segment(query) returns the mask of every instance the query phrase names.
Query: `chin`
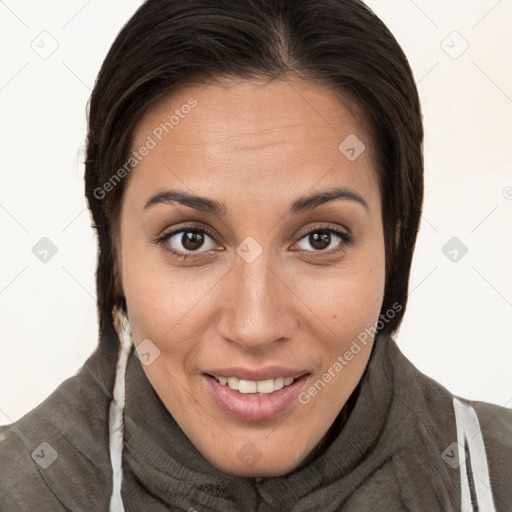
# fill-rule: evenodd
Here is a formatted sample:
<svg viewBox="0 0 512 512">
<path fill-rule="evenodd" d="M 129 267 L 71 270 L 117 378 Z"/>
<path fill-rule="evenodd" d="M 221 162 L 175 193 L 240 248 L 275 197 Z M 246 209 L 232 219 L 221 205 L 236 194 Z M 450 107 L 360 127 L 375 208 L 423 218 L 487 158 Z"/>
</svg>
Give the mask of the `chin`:
<svg viewBox="0 0 512 512">
<path fill-rule="evenodd" d="M 270 468 L 259 465 L 256 472 L 254 468 L 247 467 L 239 463 L 237 465 L 235 462 L 233 466 L 217 465 L 216 468 L 227 474 L 235 476 L 250 478 L 263 479 L 271 477 L 279 477 L 287 474 L 295 469 L 287 466 L 283 467 L 274 467 Z"/>
<path fill-rule="evenodd" d="M 291 472 L 298 468 L 302 459 L 290 461 L 296 458 L 287 453 L 280 453 L 270 448 L 269 451 L 272 455 L 271 461 L 269 456 L 262 452 L 257 451 L 252 443 L 248 442 L 238 452 L 234 459 L 226 460 L 225 453 L 219 454 L 219 458 L 212 459 L 211 457 L 207 457 L 210 463 L 224 473 L 236 476 L 254 478 L 265 478 L 281 476 Z M 282 461 L 286 461 L 285 465 Z"/>
</svg>

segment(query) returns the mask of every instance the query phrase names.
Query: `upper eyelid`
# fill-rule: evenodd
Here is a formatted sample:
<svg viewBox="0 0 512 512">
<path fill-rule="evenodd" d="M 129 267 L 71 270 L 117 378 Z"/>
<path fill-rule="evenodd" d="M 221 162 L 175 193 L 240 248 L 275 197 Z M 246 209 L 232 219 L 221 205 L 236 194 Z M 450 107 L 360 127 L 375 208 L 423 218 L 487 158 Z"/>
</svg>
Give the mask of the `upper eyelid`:
<svg viewBox="0 0 512 512">
<path fill-rule="evenodd" d="M 196 231 L 205 232 L 209 236 L 215 240 L 215 237 L 212 231 L 206 228 L 192 225 L 188 225 L 181 227 L 172 229 L 168 231 L 165 231 L 155 239 L 169 238 L 179 233 L 190 231 Z"/>
<path fill-rule="evenodd" d="M 173 235 L 187 230 L 194 231 L 192 230 L 203 231 L 213 238 L 216 238 L 212 230 L 203 226 L 185 225 L 185 226 L 174 228 L 168 231 L 164 230 L 164 231 L 160 236 L 159 234 L 157 238 Z M 330 225 L 327 222 L 325 225 L 321 224 L 316 225 L 310 228 L 303 233 L 300 238 L 312 232 L 324 230 L 340 231 L 350 235 L 350 231 L 345 228 L 337 227 Z"/>
<path fill-rule="evenodd" d="M 339 237 L 339 233 L 345 236 L 342 238 L 344 242 L 352 241 L 352 235 L 346 229 L 332 226 L 328 224 L 317 224 L 306 231 L 298 238 L 298 242 L 312 233 L 319 231 L 329 231 Z M 211 238 L 217 243 L 216 237 L 208 228 L 191 225 L 187 225 L 176 228 L 164 233 L 156 238 L 156 241 L 165 241 L 180 233 L 188 231 L 194 231 L 194 230 L 206 233 Z M 208 251 L 190 251 L 190 254 L 199 254 L 202 252 L 210 252 Z M 183 250 L 178 252 L 184 252 Z"/>
</svg>

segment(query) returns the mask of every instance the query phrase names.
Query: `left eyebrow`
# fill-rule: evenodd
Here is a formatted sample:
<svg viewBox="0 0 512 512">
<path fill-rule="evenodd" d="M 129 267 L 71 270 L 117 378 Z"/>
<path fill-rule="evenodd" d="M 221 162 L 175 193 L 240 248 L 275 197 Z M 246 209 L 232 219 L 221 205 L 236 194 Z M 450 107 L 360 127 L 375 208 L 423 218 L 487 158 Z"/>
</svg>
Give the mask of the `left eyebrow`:
<svg viewBox="0 0 512 512">
<path fill-rule="evenodd" d="M 288 212 L 295 215 L 303 212 L 308 211 L 331 201 L 340 199 L 354 201 L 360 204 L 369 212 L 369 207 L 364 198 L 354 191 L 345 187 L 329 189 L 324 191 L 306 196 L 301 197 L 294 201 Z"/>
<path fill-rule="evenodd" d="M 217 216 L 222 217 L 227 216 L 228 210 L 224 203 L 204 197 L 191 194 L 187 192 L 170 189 L 156 193 L 148 200 L 143 209 L 144 210 L 156 204 L 168 204 L 174 202 L 178 202 L 190 208 Z M 338 199 L 353 201 L 359 203 L 369 212 L 369 207 L 366 201 L 357 192 L 345 187 L 329 189 L 320 192 L 300 197 L 293 202 L 289 209 L 289 214 L 296 215 L 311 210 L 324 204 Z"/>
</svg>

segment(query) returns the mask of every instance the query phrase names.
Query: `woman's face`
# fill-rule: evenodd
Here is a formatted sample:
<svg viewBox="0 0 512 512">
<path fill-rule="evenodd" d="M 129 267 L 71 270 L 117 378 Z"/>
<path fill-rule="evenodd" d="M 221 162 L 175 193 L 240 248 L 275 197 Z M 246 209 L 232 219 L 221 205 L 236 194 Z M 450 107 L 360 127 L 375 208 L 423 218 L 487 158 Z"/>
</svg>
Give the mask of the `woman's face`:
<svg viewBox="0 0 512 512">
<path fill-rule="evenodd" d="M 372 348 L 372 336 L 358 336 L 377 322 L 383 298 L 385 278 L 384 238 L 377 176 L 370 157 L 370 143 L 360 122 L 333 91 L 302 81 L 274 81 L 266 85 L 257 82 L 227 81 L 215 84 L 189 87 L 161 101 L 148 111 L 135 130 L 132 148 L 140 161 L 130 173 L 121 208 L 120 239 L 121 284 L 134 337 L 146 375 L 163 403 L 193 444 L 210 463 L 226 473 L 244 476 L 275 476 L 287 473 L 298 467 L 321 441 L 360 379 Z M 337 198 L 321 195 L 339 189 Z"/>
</svg>

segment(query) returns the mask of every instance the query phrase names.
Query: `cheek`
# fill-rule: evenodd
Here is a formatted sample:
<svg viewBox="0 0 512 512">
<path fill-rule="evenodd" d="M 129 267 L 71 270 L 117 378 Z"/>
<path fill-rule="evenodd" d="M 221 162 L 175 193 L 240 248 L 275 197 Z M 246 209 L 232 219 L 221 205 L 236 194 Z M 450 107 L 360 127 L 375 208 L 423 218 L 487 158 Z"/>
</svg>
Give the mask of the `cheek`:
<svg viewBox="0 0 512 512">
<path fill-rule="evenodd" d="M 319 431 L 325 432 L 326 425 L 330 425 L 360 380 L 368 361 L 373 343 L 374 328 L 379 317 L 384 291 L 384 259 L 377 257 L 372 262 L 365 260 L 356 265 L 347 266 L 346 271 L 333 275 L 320 289 L 314 279 L 308 284 L 316 290 L 312 303 L 322 322 L 315 322 L 318 327 L 311 335 L 315 340 L 315 349 L 309 346 L 310 355 L 313 351 L 319 362 L 314 376 L 299 397 L 299 401 L 307 407 L 309 421 L 314 422 Z"/>
<path fill-rule="evenodd" d="M 210 301 L 209 292 L 215 284 L 214 275 L 205 273 L 203 278 L 199 278 L 195 269 L 184 271 L 170 265 L 154 247 L 144 247 L 143 243 L 134 240 L 127 236 L 123 246 L 122 271 L 123 289 L 126 300 L 129 318 L 136 346 L 141 340 L 150 339 L 158 348 L 163 356 L 172 354 L 172 358 L 166 360 L 167 366 L 171 360 L 174 364 L 194 354 L 196 349 L 196 342 L 200 337 L 198 332 L 203 326 L 199 319 L 205 321 Z"/>
<path fill-rule="evenodd" d="M 145 338 L 158 339 L 178 321 L 186 306 L 183 299 L 187 299 L 188 294 L 180 294 L 180 284 L 166 276 L 163 264 L 152 260 L 152 251 L 150 243 L 136 238 L 133 233 L 125 232 L 122 236 L 122 280 L 123 290 L 127 305 L 130 322 L 136 343 Z"/>
<path fill-rule="evenodd" d="M 140 339 L 147 338 L 157 341 L 172 338 L 174 332 L 178 329 L 183 330 L 187 315 L 199 301 L 202 295 L 201 290 L 197 283 L 184 283 L 178 276 L 174 276 L 163 267 L 147 267 L 140 261 L 135 265 L 130 265 L 128 257 L 127 265 L 123 268 L 124 282 L 124 289 L 130 321 L 136 342 Z"/>
<path fill-rule="evenodd" d="M 385 268 L 384 245 L 378 244 L 374 251 L 355 252 L 346 259 L 340 267 L 324 274 L 320 274 L 316 272 L 306 272 L 301 274 L 300 278 L 295 279 L 295 289 L 298 295 L 305 298 L 305 303 L 311 310 L 331 331 L 344 339 L 351 335 L 357 334 L 377 321 L 380 312 L 384 294 L 385 280 Z"/>
</svg>

